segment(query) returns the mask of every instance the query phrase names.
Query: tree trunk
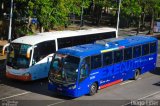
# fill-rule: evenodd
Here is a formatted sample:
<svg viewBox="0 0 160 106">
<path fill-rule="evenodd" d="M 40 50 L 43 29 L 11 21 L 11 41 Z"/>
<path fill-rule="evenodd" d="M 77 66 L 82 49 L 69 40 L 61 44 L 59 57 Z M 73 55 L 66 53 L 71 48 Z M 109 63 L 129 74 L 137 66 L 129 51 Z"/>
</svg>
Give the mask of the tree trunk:
<svg viewBox="0 0 160 106">
<path fill-rule="evenodd" d="M 27 28 L 30 29 L 31 21 L 31 17 L 29 15 L 28 20 Z"/>
<path fill-rule="evenodd" d="M 44 29 L 42 25 L 40 28 L 40 31 L 41 33 L 44 32 Z"/>
<path fill-rule="evenodd" d="M 42 24 L 40 24 L 39 29 L 41 33 L 44 32 L 44 29 Z"/>
<path fill-rule="evenodd" d="M 149 35 L 150 33 L 152 35 L 153 34 L 154 22 L 154 16 L 155 14 L 153 9 L 151 20 L 150 25 Z"/>
<path fill-rule="evenodd" d="M 144 12 L 142 15 L 142 30 L 146 29 L 145 28 L 145 16 L 146 16 Z"/>
<path fill-rule="evenodd" d="M 141 18 L 141 16 L 138 17 L 138 18 L 137 31 L 137 36 L 139 34 L 140 30 Z"/>
<path fill-rule="evenodd" d="M 101 21 L 102 17 L 102 10 L 104 9 L 100 8 L 99 9 L 99 13 L 97 17 L 97 25 L 99 25 Z"/>
</svg>

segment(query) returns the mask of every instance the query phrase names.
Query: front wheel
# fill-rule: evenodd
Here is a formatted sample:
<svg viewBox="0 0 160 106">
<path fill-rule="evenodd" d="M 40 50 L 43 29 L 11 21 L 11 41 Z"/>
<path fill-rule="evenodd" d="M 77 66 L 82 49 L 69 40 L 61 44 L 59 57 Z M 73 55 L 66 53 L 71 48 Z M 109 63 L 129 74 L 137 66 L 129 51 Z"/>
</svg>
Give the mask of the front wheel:
<svg viewBox="0 0 160 106">
<path fill-rule="evenodd" d="M 140 74 L 140 70 L 138 69 L 136 69 L 134 75 L 133 79 L 136 80 L 138 79 Z"/>
<path fill-rule="evenodd" d="M 90 91 L 89 95 L 91 96 L 95 94 L 96 92 L 97 94 L 98 86 L 96 83 L 93 83 L 90 87 Z"/>
</svg>

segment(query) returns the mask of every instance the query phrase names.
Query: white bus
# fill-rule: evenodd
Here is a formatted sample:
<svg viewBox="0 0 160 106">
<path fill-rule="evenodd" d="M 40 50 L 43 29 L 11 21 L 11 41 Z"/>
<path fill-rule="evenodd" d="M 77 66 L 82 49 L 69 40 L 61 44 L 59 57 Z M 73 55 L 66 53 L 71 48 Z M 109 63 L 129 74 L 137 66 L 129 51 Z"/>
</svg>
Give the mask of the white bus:
<svg viewBox="0 0 160 106">
<path fill-rule="evenodd" d="M 97 40 L 100 40 L 110 38 L 115 38 L 116 36 L 116 29 L 112 28 L 97 28 L 93 29 L 84 30 L 70 31 L 58 31 L 52 32 L 38 33 L 37 35 L 27 36 L 21 37 L 14 40 L 9 44 L 8 44 L 3 47 L 3 55 L 7 47 L 9 47 L 9 50 L 7 58 L 6 67 L 6 77 L 8 78 L 26 81 L 29 81 L 44 78 L 48 76 L 51 58 L 52 58 L 53 54 L 56 51 L 61 48 L 72 46 L 83 44 L 91 43 Z"/>
</svg>

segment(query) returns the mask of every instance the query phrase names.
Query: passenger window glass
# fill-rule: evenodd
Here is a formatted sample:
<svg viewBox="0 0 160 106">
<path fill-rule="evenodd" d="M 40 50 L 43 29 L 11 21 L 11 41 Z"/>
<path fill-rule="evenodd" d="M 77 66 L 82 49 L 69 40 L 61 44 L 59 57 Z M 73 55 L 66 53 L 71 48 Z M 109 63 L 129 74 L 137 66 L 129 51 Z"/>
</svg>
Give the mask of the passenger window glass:
<svg viewBox="0 0 160 106">
<path fill-rule="evenodd" d="M 114 51 L 114 63 L 117 63 L 122 61 L 123 59 L 123 51 L 121 50 L 117 50 L 119 51 Z"/>
<path fill-rule="evenodd" d="M 140 57 L 141 55 L 141 46 L 135 46 L 133 49 L 133 58 Z"/>
<path fill-rule="evenodd" d="M 72 46 L 72 37 L 68 37 L 66 38 L 59 38 L 58 41 L 58 46 L 59 50 L 61 48 L 69 47 Z"/>
<path fill-rule="evenodd" d="M 142 45 L 142 54 L 143 56 L 149 54 L 149 44 L 146 44 Z"/>
<path fill-rule="evenodd" d="M 91 59 L 91 68 L 94 69 L 101 67 L 101 55 L 95 55 L 97 56 L 92 56 Z"/>
<path fill-rule="evenodd" d="M 128 48 L 124 49 L 124 60 L 127 60 L 132 59 L 132 48 Z"/>
<path fill-rule="evenodd" d="M 85 35 L 83 36 L 84 35 L 80 36 L 77 36 L 72 38 L 73 42 L 72 40 L 72 46 L 74 46 L 82 44 L 86 44 L 86 40 Z"/>
<path fill-rule="evenodd" d="M 113 60 L 112 52 L 107 52 L 109 53 L 104 53 L 103 56 L 103 65 L 106 66 L 104 65 L 108 65 L 112 64 Z"/>
<path fill-rule="evenodd" d="M 156 42 L 152 43 L 150 43 L 150 53 L 155 53 L 156 51 Z"/>
</svg>

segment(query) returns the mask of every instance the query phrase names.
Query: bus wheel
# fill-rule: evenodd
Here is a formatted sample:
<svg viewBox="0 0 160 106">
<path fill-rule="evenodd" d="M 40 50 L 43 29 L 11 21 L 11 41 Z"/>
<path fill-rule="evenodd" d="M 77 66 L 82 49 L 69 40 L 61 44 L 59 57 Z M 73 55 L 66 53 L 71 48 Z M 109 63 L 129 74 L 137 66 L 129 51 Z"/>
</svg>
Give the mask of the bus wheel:
<svg viewBox="0 0 160 106">
<path fill-rule="evenodd" d="M 135 72 L 133 79 L 136 80 L 138 79 L 140 74 L 140 70 L 138 69 L 136 69 Z"/>
<path fill-rule="evenodd" d="M 95 94 L 97 91 L 98 87 L 96 83 L 93 83 L 90 87 L 90 91 L 89 95 L 91 96 Z"/>
</svg>

